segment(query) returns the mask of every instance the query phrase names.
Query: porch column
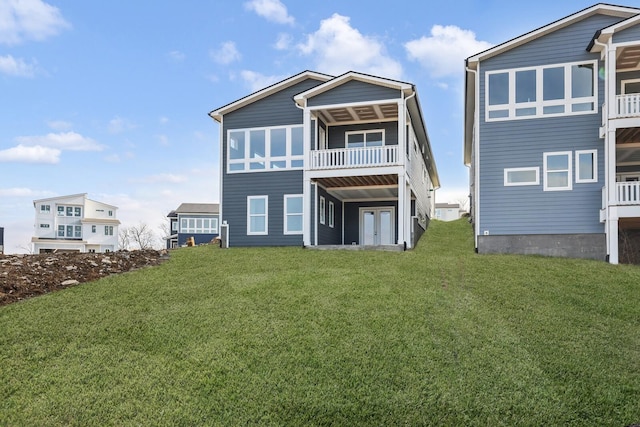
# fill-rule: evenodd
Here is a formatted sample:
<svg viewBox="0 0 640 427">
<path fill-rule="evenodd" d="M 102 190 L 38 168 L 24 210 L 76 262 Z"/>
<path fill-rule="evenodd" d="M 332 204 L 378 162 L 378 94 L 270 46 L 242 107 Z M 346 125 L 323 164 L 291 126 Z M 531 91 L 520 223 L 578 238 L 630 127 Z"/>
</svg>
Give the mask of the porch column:
<svg viewBox="0 0 640 427">
<path fill-rule="evenodd" d="M 403 171 L 402 173 L 398 174 L 398 202 L 397 219 L 398 227 L 397 244 L 404 244 L 405 240 L 405 221 L 406 189 L 405 175 Z"/>
<path fill-rule="evenodd" d="M 311 112 L 306 106 L 303 111 L 303 152 L 304 156 L 303 165 L 303 186 L 302 190 L 303 194 L 303 246 L 311 246 L 311 235 L 312 219 L 315 214 L 312 210 L 311 186 L 311 182 L 308 171 L 310 167 L 311 137 L 312 126 L 311 125 Z"/>
<path fill-rule="evenodd" d="M 619 238 L 618 239 L 619 226 L 618 219 L 617 215 L 611 215 L 611 213 L 606 225 L 607 230 L 609 263 L 614 264 L 618 264 L 619 262 L 618 244 Z"/>
</svg>

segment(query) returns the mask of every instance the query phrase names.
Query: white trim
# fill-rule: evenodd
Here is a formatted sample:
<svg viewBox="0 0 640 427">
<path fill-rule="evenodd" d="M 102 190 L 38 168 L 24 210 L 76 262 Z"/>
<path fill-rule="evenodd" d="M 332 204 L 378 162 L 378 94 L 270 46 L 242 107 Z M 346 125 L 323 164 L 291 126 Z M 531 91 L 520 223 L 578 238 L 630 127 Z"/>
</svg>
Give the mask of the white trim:
<svg viewBox="0 0 640 427">
<path fill-rule="evenodd" d="M 504 186 L 522 186 L 539 185 L 539 167 L 523 167 L 519 168 L 504 168 Z M 510 172 L 523 172 L 526 171 L 535 171 L 535 181 L 510 182 L 508 180 L 508 176 Z"/>
<path fill-rule="evenodd" d="M 366 138 L 368 134 L 378 133 L 382 133 L 382 146 L 386 146 L 385 139 L 386 135 L 384 129 L 369 129 L 365 130 L 345 131 L 345 148 L 355 148 L 349 146 L 349 142 L 348 139 L 350 135 L 354 135 L 363 134 L 363 147 L 368 147 L 367 143 Z M 378 147 L 375 144 L 374 147 Z"/>
<path fill-rule="evenodd" d="M 268 195 L 257 195 L 255 196 L 247 196 L 247 235 L 268 235 Z M 251 220 L 252 214 L 250 213 L 251 201 L 254 200 L 258 200 L 262 198 L 265 202 L 265 214 L 253 214 L 257 217 L 260 216 L 265 218 L 265 230 L 259 232 L 251 231 Z"/>
<path fill-rule="evenodd" d="M 326 201 L 324 196 L 320 196 L 319 205 L 319 218 L 320 224 L 325 225 L 326 221 Z"/>
<path fill-rule="evenodd" d="M 374 220 L 378 221 L 379 217 L 379 212 L 389 210 L 392 216 L 390 221 L 391 225 L 390 233 L 391 233 L 390 237 L 391 245 L 398 241 L 395 235 L 396 221 L 396 208 L 393 206 L 377 206 L 373 207 L 360 207 L 359 210 L 359 245 L 364 245 L 364 226 L 363 213 L 366 211 L 374 211 Z M 374 246 L 381 245 L 381 243 L 374 242 Z"/>
<path fill-rule="evenodd" d="M 565 191 L 572 190 L 573 175 L 572 170 L 572 151 L 564 151 L 562 152 L 547 152 L 543 153 L 543 157 L 544 191 Z M 567 187 L 548 187 L 548 172 L 567 172 Z M 568 157 L 567 162 L 567 169 L 557 170 L 548 171 L 547 166 L 547 158 L 550 156 L 559 156 L 561 155 L 565 155 Z"/>
<path fill-rule="evenodd" d="M 577 150 L 575 153 L 575 183 L 591 183 L 598 182 L 598 159 L 597 150 L 595 149 L 593 150 Z M 592 171 L 593 177 L 588 179 L 581 179 L 579 175 L 580 173 L 580 162 L 579 164 L 581 154 L 591 154 L 593 163 L 592 164 Z"/>
<path fill-rule="evenodd" d="M 293 129 L 301 129 L 303 133 L 303 148 L 304 146 L 304 128 L 302 124 L 292 124 L 288 125 L 248 128 L 232 129 L 228 129 L 226 141 L 227 148 L 226 159 L 226 174 L 247 173 L 288 171 L 289 170 L 300 170 L 304 168 L 304 147 L 302 153 L 298 155 L 292 155 L 293 145 Z M 273 130 L 285 130 L 285 156 L 271 157 L 271 135 Z M 250 134 L 256 131 L 264 131 L 264 156 L 251 158 Z M 244 136 L 244 157 L 237 159 L 231 159 L 231 133 L 242 133 Z M 251 169 L 252 164 L 259 164 L 263 163 L 263 168 Z M 241 165 L 242 169 L 232 170 L 232 165 Z M 284 163 L 284 167 L 273 167 L 275 163 Z M 300 166 L 293 166 L 293 162 L 298 162 Z"/>
<path fill-rule="evenodd" d="M 598 110 L 598 60 L 582 61 L 527 67 L 487 71 L 485 75 L 485 121 L 489 122 L 563 116 L 590 114 L 596 114 Z M 572 67 L 582 65 L 592 65 L 592 87 L 593 95 L 584 97 L 572 98 Z M 544 69 L 563 68 L 564 72 L 564 95 L 562 99 L 544 100 Z M 536 89 L 535 100 L 528 102 L 516 102 L 516 74 L 525 71 L 535 71 Z M 490 84 L 490 75 L 507 74 L 508 78 L 508 99 L 506 104 L 489 105 Z M 572 111 L 576 105 L 592 104 L 591 109 L 585 110 Z M 551 107 L 562 107 L 563 112 L 544 113 L 544 109 Z M 490 117 L 491 112 L 503 112 L 508 115 L 502 117 Z M 517 116 L 518 111 L 533 110 L 533 114 Z"/>
<path fill-rule="evenodd" d="M 304 224 L 303 226 L 304 218 L 304 198 L 303 194 L 285 194 L 283 200 L 283 235 L 302 235 L 304 230 Z M 301 202 L 301 212 L 288 213 L 287 208 L 287 199 L 299 198 Z M 288 222 L 289 216 L 300 216 L 301 222 L 301 229 L 298 231 L 288 231 Z"/>
<path fill-rule="evenodd" d="M 329 200 L 328 205 L 328 224 L 330 228 L 334 228 L 335 222 L 335 209 L 334 202 Z"/>
<path fill-rule="evenodd" d="M 623 95 L 627 94 L 626 89 L 626 85 L 629 83 L 640 83 L 640 79 L 636 78 L 637 79 L 629 79 L 621 80 L 621 94 Z"/>
</svg>

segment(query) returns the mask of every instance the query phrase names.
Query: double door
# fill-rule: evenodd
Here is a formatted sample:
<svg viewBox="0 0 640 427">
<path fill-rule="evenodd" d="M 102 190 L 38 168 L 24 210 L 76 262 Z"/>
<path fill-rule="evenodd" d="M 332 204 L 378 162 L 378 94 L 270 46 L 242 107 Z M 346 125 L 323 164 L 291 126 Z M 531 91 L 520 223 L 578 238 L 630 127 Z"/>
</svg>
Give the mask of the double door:
<svg viewBox="0 0 640 427">
<path fill-rule="evenodd" d="M 370 245 L 374 246 L 381 245 L 390 245 L 395 244 L 395 209 L 392 207 L 380 207 L 376 208 L 360 208 L 360 222 L 361 226 L 360 241 L 362 245 Z"/>
</svg>

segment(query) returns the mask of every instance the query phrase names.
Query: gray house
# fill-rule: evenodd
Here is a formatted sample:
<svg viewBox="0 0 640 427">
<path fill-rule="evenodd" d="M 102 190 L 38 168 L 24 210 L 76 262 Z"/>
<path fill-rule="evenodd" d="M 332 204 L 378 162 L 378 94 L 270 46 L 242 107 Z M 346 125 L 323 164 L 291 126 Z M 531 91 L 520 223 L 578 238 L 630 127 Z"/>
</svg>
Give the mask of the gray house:
<svg viewBox="0 0 640 427">
<path fill-rule="evenodd" d="M 4 228 L 2 227 L 0 227 L 0 255 L 3 254 L 4 254 Z"/>
<path fill-rule="evenodd" d="M 218 236 L 220 231 L 219 222 L 219 204 L 211 203 L 182 203 L 176 210 L 172 210 L 167 216 L 169 219 L 169 228 L 170 234 L 166 239 L 166 249 L 175 248 L 186 245 L 188 238 L 193 238 L 195 244 L 209 243 Z"/>
<path fill-rule="evenodd" d="M 618 244 L 620 230 L 640 228 L 640 9 L 603 4 L 597 4 L 468 58 L 466 64 L 464 163 L 470 167 L 471 216 L 474 227 L 476 247 L 479 253 L 526 253 L 599 259 L 618 264 Z"/>
<path fill-rule="evenodd" d="M 228 224 L 230 246 L 344 245 L 413 247 L 433 215 L 435 189 L 439 187 L 439 180 L 416 90 L 413 84 L 354 72 L 335 77 L 315 72 L 305 71 L 210 112 L 210 116 L 220 124 L 221 194 L 221 220 Z"/>
</svg>

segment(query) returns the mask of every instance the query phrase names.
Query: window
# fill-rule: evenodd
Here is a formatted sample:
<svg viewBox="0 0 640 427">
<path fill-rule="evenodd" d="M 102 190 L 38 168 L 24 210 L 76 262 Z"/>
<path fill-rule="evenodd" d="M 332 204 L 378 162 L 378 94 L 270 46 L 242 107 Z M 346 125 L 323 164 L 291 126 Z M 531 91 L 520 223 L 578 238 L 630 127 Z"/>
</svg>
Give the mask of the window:
<svg viewBox="0 0 640 427">
<path fill-rule="evenodd" d="M 113 236 L 113 226 L 105 226 L 104 233 L 105 235 L 109 236 Z"/>
<path fill-rule="evenodd" d="M 58 228 L 58 237 L 64 237 L 65 235 L 65 226 L 63 225 L 59 225 Z"/>
<path fill-rule="evenodd" d="M 334 228 L 334 220 L 335 214 L 334 203 L 331 201 L 329 201 L 328 206 L 328 224 L 330 228 Z"/>
<path fill-rule="evenodd" d="M 303 230 L 303 195 L 284 195 L 284 205 L 285 209 L 284 216 L 284 234 L 302 234 Z"/>
<path fill-rule="evenodd" d="M 41 205 L 40 208 L 41 212 L 43 213 L 48 212 L 46 213 L 50 212 L 50 205 Z"/>
<path fill-rule="evenodd" d="M 70 225 L 67 225 L 66 228 L 66 237 L 70 237 L 69 238 L 73 237 L 73 232 L 74 226 Z"/>
<path fill-rule="evenodd" d="M 597 83 L 597 61 L 562 64 L 545 66 L 487 72 L 486 77 L 486 121 L 493 121 L 511 119 L 521 119 L 559 115 L 582 114 L 597 112 L 597 95 L 595 90 Z"/>
<path fill-rule="evenodd" d="M 325 219 L 325 198 L 322 196 L 320 196 L 319 205 L 319 216 L 320 224 L 325 224 L 326 220 Z"/>
<path fill-rule="evenodd" d="M 247 196 L 247 235 L 268 235 L 268 196 Z"/>
<path fill-rule="evenodd" d="M 544 163 L 544 176 L 545 174 L 544 190 L 547 191 L 572 190 L 572 182 L 571 178 L 572 174 L 571 167 L 571 152 L 553 152 L 549 153 L 543 153 Z"/>
<path fill-rule="evenodd" d="M 75 207 L 74 210 L 74 216 L 79 217 L 81 216 L 81 208 L 79 207 Z"/>
<path fill-rule="evenodd" d="M 384 130 L 366 130 L 368 131 L 346 132 L 346 147 L 349 148 L 371 147 L 378 146 L 384 146 Z"/>
<path fill-rule="evenodd" d="M 504 168 L 504 186 L 510 186 L 537 185 L 539 184 L 539 167 L 529 167 L 527 168 Z"/>
<path fill-rule="evenodd" d="M 50 228 L 50 224 L 42 223 L 41 225 L 40 223 L 40 228 L 46 228 L 46 229 Z"/>
<path fill-rule="evenodd" d="M 74 229 L 74 237 L 77 238 L 81 238 L 82 236 L 82 226 L 75 226 Z"/>
<path fill-rule="evenodd" d="M 171 224 L 171 230 L 174 232 L 178 230 L 178 222 L 176 221 L 172 221 Z"/>
<path fill-rule="evenodd" d="M 113 211 L 111 210 L 108 211 L 108 216 L 111 217 L 113 217 Z"/>
<path fill-rule="evenodd" d="M 588 183 L 597 182 L 597 150 L 586 150 L 582 151 L 576 151 L 576 183 Z"/>
<path fill-rule="evenodd" d="M 66 216 L 73 216 L 73 207 L 69 206 L 67 206 L 66 209 Z"/>
<path fill-rule="evenodd" d="M 58 217 L 59 216 L 64 216 L 65 209 L 64 206 L 57 206 Z"/>
<path fill-rule="evenodd" d="M 96 233 L 97 229 L 97 226 L 96 225 L 92 225 L 92 229 L 91 227 L 92 233 Z"/>
<path fill-rule="evenodd" d="M 277 127 L 230 130 L 227 137 L 227 173 L 248 172 L 256 172 L 272 170 L 299 169 L 303 167 L 304 142 L 302 126 L 288 126 L 284 127 Z"/>
<path fill-rule="evenodd" d="M 218 234 L 218 218 L 190 217 L 181 217 L 180 220 L 181 225 L 180 230 L 181 233 L 208 234 Z M 172 227 L 173 231 L 177 231 L 177 222 L 173 222 Z"/>
</svg>

